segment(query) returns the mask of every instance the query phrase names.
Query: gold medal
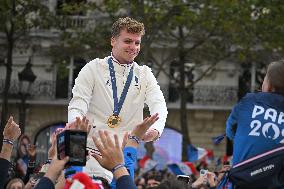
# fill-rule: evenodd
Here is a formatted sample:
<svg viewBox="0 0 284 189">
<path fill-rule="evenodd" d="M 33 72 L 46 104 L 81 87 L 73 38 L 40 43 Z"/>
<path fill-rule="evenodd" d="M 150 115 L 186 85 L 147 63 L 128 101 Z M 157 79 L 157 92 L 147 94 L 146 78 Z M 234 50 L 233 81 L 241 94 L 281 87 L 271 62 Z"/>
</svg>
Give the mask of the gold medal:
<svg viewBox="0 0 284 189">
<path fill-rule="evenodd" d="M 118 115 L 112 115 L 108 118 L 107 123 L 110 128 L 114 128 L 118 127 L 122 120 L 121 119 Z"/>
</svg>

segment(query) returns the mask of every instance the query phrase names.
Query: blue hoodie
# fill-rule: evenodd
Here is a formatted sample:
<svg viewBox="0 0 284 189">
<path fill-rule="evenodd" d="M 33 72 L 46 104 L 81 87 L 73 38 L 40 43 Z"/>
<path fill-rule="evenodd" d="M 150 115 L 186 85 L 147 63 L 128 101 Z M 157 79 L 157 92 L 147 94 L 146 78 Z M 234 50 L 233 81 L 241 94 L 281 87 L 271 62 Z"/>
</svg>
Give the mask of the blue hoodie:
<svg viewBox="0 0 284 189">
<path fill-rule="evenodd" d="M 279 94 L 263 92 L 258 93 L 249 93 L 244 97 L 240 101 L 233 109 L 227 121 L 226 126 L 226 134 L 230 139 L 234 141 L 233 150 L 233 165 L 269 150 L 273 149 L 281 145 L 279 144 L 284 142 L 284 96 Z"/>
</svg>

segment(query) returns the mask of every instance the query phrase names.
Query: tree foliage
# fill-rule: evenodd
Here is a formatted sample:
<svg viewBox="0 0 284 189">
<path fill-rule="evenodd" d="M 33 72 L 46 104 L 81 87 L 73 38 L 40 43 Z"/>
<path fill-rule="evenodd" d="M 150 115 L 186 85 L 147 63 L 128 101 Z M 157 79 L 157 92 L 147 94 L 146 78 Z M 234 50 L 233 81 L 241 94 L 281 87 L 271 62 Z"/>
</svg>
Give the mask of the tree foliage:
<svg viewBox="0 0 284 189">
<path fill-rule="evenodd" d="M 16 48 L 25 48 L 29 47 L 31 40 L 30 31 L 39 28 L 46 28 L 50 27 L 49 22 L 52 18 L 49 14 L 49 9 L 38 0 L 4 0 L 0 2 L 0 26 L 1 40 L 1 58 L 6 69 L 6 74 L 2 99 L 1 123 L 0 134 L 3 130 L 4 126 L 7 119 L 8 107 L 7 100 L 8 102 L 8 95 L 10 87 L 11 78 L 13 61 L 13 53 Z"/>
</svg>

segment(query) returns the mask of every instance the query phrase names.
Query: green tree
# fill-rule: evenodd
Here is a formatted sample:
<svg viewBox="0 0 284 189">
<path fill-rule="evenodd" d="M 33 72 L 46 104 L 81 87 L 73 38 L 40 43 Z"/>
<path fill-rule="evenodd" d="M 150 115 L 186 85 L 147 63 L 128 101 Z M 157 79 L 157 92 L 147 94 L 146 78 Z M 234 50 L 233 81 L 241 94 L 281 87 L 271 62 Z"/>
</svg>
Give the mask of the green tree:
<svg viewBox="0 0 284 189">
<path fill-rule="evenodd" d="M 0 33 L 4 34 L 3 42 L 1 44 L 3 55 L 2 59 L 5 59 L 4 65 L 6 68 L 6 74 L 4 88 L 2 96 L 2 101 L 1 122 L 0 133 L 2 133 L 7 119 L 8 107 L 8 98 L 10 86 L 12 70 L 13 62 L 13 52 L 15 49 L 17 44 L 21 43 L 28 47 L 30 37 L 28 32 L 41 26 L 41 28 L 47 28 L 49 25 L 49 21 L 53 19 L 49 15 L 49 11 L 40 1 L 36 0 L 4 0 L 0 2 Z M 1 134 L 0 141 L 2 141 L 2 136 Z"/>
</svg>

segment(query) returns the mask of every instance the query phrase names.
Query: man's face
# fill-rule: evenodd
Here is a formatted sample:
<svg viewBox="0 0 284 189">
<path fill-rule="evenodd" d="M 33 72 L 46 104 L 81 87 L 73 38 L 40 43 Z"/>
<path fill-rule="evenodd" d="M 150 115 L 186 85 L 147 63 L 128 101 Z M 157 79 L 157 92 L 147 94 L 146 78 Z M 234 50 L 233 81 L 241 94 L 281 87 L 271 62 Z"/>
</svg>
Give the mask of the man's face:
<svg viewBox="0 0 284 189">
<path fill-rule="evenodd" d="M 142 37 L 141 34 L 135 34 L 129 33 L 125 30 L 120 31 L 120 35 L 111 39 L 112 51 L 114 57 L 121 63 L 129 63 L 133 61 L 138 54 L 140 50 L 141 38 Z"/>
</svg>

